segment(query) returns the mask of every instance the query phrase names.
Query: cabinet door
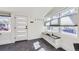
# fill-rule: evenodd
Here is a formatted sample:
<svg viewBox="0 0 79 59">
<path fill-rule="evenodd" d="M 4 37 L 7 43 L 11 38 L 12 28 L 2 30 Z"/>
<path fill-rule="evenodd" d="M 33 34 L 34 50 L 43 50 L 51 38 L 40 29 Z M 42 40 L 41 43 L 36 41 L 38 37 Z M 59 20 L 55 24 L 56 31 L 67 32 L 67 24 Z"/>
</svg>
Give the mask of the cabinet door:
<svg viewBox="0 0 79 59">
<path fill-rule="evenodd" d="M 16 40 L 14 41 L 26 40 L 27 40 L 27 17 L 23 17 L 17 16 L 15 18 L 15 25 L 16 23 L 15 28 L 15 38 Z"/>
</svg>

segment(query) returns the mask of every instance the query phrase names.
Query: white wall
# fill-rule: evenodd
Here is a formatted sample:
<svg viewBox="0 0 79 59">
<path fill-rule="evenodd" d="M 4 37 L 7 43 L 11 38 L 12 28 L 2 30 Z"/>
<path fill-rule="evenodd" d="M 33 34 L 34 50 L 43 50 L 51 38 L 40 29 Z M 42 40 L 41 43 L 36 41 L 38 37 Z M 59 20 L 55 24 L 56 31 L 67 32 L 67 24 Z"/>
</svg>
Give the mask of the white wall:
<svg viewBox="0 0 79 59">
<path fill-rule="evenodd" d="M 35 17 L 28 17 L 28 40 L 33 40 L 34 39 L 41 38 L 41 32 L 43 32 L 43 27 L 44 23 L 43 25 L 43 20 L 35 20 Z M 2 34 L 1 36 L 0 34 L 0 45 L 4 44 L 13 43 L 16 41 L 15 38 L 16 34 L 15 36 L 15 28 L 14 30 L 15 24 L 15 20 L 14 16 L 16 15 L 12 15 L 11 20 L 10 18 L 11 22 L 11 32 L 3 33 Z M 35 23 L 30 23 L 30 21 L 33 21 Z"/>
<path fill-rule="evenodd" d="M 14 43 L 14 20 L 13 15 L 10 20 L 11 22 L 11 32 L 1 32 L 2 35 L 0 35 L 0 45 L 4 44 L 13 43 Z"/>
<path fill-rule="evenodd" d="M 35 17 L 27 17 L 29 18 L 28 23 L 28 40 L 37 39 L 37 38 L 41 38 L 41 32 L 43 32 L 43 28 L 44 24 L 43 25 L 43 20 L 39 19 L 41 20 L 36 19 L 38 20 L 35 20 Z M 30 21 L 33 21 L 35 23 L 30 23 Z"/>
<path fill-rule="evenodd" d="M 49 10 L 53 9 L 51 7 L 45 7 L 45 8 L 44 7 L 37 8 L 36 6 L 35 8 L 31 8 L 31 7 L 27 8 L 24 7 L 24 8 L 20 8 L 18 7 L 18 8 L 15 8 L 15 7 L 14 8 L 12 7 L 9 8 L 7 7 L 7 8 L 4 8 L 4 7 L 3 8 L 0 8 L 0 11 L 6 11 L 6 12 L 10 12 L 12 14 L 12 17 L 11 17 L 11 32 L 8 32 L 8 33 L 2 33 L 2 35 L 0 35 L 0 45 L 2 45 L 2 44 L 8 44 L 8 43 L 12 43 L 15 42 L 15 37 L 16 35 L 15 35 L 15 30 L 14 27 L 15 27 L 15 20 L 14 17 L 15 15 L 23 15 L 23 16 L 28 16 L 28 39 L 31 40 L 33 39 L 41 38 L 40 36 L 41 36 L 41 33 L 43 31 L 43 26 L 44 24 L 43 24 L 43 21 L 35 21 L 35 17 L 39 17 L 40 18 L 40 17 L 43 17 Z M 30 23 L 31 20 L 33 20 L 34 21 L 34 23 Z M 30 17 L 30 16 L 32 16 Z M 41 16 L 39 17 L 39 16 Z"/>
<path fill-rule="evenodd" d="M 12 15 L 11 21 L 12 25 L 11 23 L 11 30 L 13 31 L 6 33 L 2 33 L 2 35 L 0 35 L 0 45 L 3 44 L 11 43 L 15 42 L 15 38 L 14 40 L 15 36 L 15 28 L 14 30 L 15 25 L 15 21 L 14 16 L 17 15 L 28 16 L 28 38 L 29 40 L 32 39 L 40 38 L 41 32 L 43 31 L 43 27 L 42 29 L 43 25 L 42 21 L 35 21 L 34 17 L 35 18 L 36 17 L 40 17 L 38 16 L 42 17 L 49 11 L 53 8 L 49 7 L 32 7 L 34 8 L 30 7 L 25 8 L 27 7 L 17 7 L 19 8 L 15 7 L 9 7 L 11 8 L 7 7 L 2 7 L 1 6 L 0 11 L 1 11 L 5 12 L 3 11 L 10 12 Z M 34 22 L 35 23 L 30 23 L 30 20 L 33 20 Z M 29 17 L 30 16 L 32 17 Z"/>
<path fill-rule="evenodd" d="M 43 24 L 44 26 L 43 21 L 42 19 L 40 20 L 35 20 L 35 17 L 28 17 L 28 40 L 37 39 L 37 38 L 41 38 L 41 32 L 43 32 Z M 0 33 L 3 35 L 0 35 L 0 45 L 4 44 L 13 43 L 16 41 L 15 38 L 16 37 L 15 32 L 16 32 L 14 28 L 15 26 L 16 28 L 15 24 L 15 20 L 14 16 L 16 16 L 12 14 L 12 16 L 10 20 L 11 22 L 11 32 L 4 33 Z M 33 21 L 35 23 L 30 23 L 30 21 Z"/>
<path fill-rule="evenodd" d="M 54 15 L 58 12 L 59 12 L 64 9 L 66 8 L 64 7 L 55 7 L 51 9 L 45 16 L 46 17 L 52 17 L 52 15 Z"/>
</svg>

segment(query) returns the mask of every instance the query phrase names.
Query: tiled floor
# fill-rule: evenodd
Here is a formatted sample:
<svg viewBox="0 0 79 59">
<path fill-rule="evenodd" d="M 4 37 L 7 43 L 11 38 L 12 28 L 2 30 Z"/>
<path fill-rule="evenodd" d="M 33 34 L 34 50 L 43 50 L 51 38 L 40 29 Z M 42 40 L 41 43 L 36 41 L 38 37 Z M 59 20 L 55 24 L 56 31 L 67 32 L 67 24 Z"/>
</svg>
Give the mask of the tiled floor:
<svg viewBox="0 0 79 59">
<path fill-rule="evenodd" d="M 35 39 L 37 40 L 24 41 L 22 41 L 10 44 L 5 45 L 1 45 L 0 47 L 0 51 L 64 51 L 61 49 L 56 49 L 44 40 L 42 39 Z"/>
</svg>

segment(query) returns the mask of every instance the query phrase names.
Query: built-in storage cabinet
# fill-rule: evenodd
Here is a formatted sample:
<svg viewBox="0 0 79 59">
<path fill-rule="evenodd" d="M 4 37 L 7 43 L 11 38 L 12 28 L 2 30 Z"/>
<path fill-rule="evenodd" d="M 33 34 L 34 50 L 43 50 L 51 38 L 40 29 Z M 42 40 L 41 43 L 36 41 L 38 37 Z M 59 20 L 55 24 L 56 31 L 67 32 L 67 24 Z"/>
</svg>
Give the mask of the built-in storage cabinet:
<svg viewBox="0 0 79 59">
<path fill-rule="evenodd" d="M 27 33 L 28 29 L 27 26 L 28 28 L 27 21 L 27 17 L 20 16 L 16 16 L 14 17 L 15 19 L 15 29 L 14 27 L 15 31 L 14 34 L 15 32 L 15 39 L 14 37 L 15 41 L 26 40 L 29 38 L 27 37 L 28 31 Z"/>
<path fill-rule="evenodd" d="M 42 35 L 41 35 L 44 40 L 45 40 L 50 44 L 56 48 L 59 48 L 60 46 L 60 37 L 58 36 L 53 35 L 46 33 L 42 33 Z"/>
</svg>

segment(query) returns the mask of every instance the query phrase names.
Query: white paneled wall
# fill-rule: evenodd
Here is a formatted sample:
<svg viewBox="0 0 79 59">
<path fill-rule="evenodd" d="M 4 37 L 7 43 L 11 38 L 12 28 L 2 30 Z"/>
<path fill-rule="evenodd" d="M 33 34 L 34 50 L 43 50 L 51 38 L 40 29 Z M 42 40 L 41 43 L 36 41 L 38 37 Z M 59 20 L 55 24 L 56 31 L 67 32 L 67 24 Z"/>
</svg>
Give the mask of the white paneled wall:
<svg viewBox="0 0 79 59">
<path fill-rule="evenodd" d="M 21 16 L 15 16 L 15 25 L 16 23 L 15 28 L 15 37 L 16 41 L 25 40 L 29 39 L 27 37 L 28 32 L 26 31 L 29 29 L 25 28 L 28 26 L 27 23 L 28 20 L 27 17 Z"/>
</svg>

